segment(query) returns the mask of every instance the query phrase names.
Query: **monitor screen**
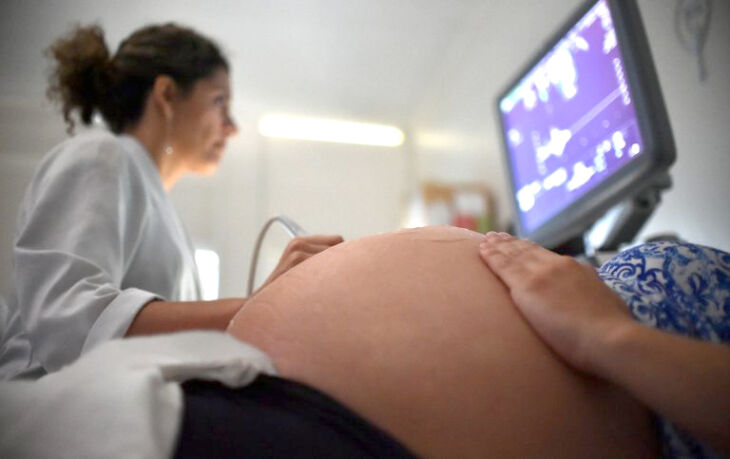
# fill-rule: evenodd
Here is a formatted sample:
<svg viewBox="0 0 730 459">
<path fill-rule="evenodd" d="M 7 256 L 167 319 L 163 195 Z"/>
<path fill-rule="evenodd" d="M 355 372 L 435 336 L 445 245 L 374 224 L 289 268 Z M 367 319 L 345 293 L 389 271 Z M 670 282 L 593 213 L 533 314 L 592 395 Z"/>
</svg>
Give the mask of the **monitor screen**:
<svg viewBox="0 0 730 459">
<path fill-rule="evenodd" d="M 657 156 L 656 147 L 663 143 L 645 139 L 647 133 L 656 127 L 641 118 L 651 118 L 654 110 L 664 111 L 660 96 L 644 97 L 636 98 L 636 93 L 655 77 L 645 41 L 640 22 L 622 24 L 621 8 L 627 3 L 595 0 L 584 6 L 499 98 L 498 103 L 517 219 L 517 227 L 522 236 L 542 236 L 543 242 L 558 243 L 561 236 L 586 229 L 588 213 L 594 221 L 596 206 L 616 202 L 623 190 L 613 189 L 615 195 L 596 200 L 596 194 L 604 183 L 612 181 L 643 156 L 648 147 L 652 147 L 651 162 L 669 163 L 667 154 L 673 158 L 673 147 Z M 643 69 L 635 63 L 641 59 L 649 59 L 649 69 Z M 665 133 L 649 132 L 649 137 L 666 139 Z M 639 38 L 644 40 L 645 49 L 633 48 Z M 592 204 L 590 209 L 576 209 L 575 204 Z M 643 50 L 647 55 L 637 58 Z M 573 228 L 560 228 L 569 224 Z"/>
</svg>

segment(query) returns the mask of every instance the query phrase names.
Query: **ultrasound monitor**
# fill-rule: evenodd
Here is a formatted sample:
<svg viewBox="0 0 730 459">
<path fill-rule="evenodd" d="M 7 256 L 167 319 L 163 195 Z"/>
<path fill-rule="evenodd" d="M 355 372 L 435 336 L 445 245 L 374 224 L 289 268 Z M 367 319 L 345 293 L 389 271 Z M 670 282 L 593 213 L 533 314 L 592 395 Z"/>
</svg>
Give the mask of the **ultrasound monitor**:
<svg viewBox="0 0 730 459">
<path fill-rule="evenodd" d="M 593 0 L 583 5 L 500 95 L 497 102 L 515 212 L 515 229 L 517 234 L 552 248 L 559 247 L 577 239 L 583 240 L 586 232 L 611 209 L 616 221 L 612 236 L 604 244 L 613 246 L 632 239 L 660 199 L 660 190 L 667 188 L 670 182 L 667 171 L 675 157 L 674 143 L 649 48 L 635 0 Z"/>
</svg>

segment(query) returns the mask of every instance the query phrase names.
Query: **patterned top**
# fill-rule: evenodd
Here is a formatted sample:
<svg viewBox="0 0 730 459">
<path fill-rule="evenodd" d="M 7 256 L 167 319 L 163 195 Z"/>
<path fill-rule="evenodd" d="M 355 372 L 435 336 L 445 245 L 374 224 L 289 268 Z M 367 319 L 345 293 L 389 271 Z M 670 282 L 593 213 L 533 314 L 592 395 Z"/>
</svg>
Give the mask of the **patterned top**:
<svg viewBox="0 0 730 459">
<path fill-rule="evenodd" d="M 658 329 L 706 341 L 730 344 L 730 254 L 715 249 L 686 243 L 664 242 L 653 242 L 634 247 L 620 253 L 602 265 L 598 272 L 605 283 L 623 298 L 632 314 L 637 321 Z M 656 415 L 655 421 L 662 446 L 662 457 L 672 457 L 713 458 L 722 456 L 694 439 L 667 420 Z"/>
</svg>

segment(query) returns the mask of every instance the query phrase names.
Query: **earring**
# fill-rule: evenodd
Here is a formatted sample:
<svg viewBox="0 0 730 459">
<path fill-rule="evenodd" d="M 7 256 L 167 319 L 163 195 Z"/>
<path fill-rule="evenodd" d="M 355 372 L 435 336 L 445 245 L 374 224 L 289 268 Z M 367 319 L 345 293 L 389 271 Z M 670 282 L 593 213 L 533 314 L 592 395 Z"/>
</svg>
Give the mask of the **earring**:
<svg viewBox="0 0 730 459">
<path fill-rule="evenodd" d="M 172 116 L 173 115 L 169 115 L 167 116 L 166 117 L 166 123 L 165 138 L 167 143 L 166 144 L 163 149 L 163 151 L 166 155 L 170 156 L 172 155 L 174 151 L 172 145 L 168 142 L 169 140 L 169 134 L 171 130 Z"/>
</svg>

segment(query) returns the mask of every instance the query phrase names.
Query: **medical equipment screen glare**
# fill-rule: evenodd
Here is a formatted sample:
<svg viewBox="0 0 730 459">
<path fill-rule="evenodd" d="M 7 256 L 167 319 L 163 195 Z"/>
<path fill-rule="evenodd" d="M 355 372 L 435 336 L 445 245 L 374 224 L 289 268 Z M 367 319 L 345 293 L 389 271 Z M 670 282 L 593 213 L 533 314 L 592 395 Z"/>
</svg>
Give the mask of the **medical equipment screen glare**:
<svg viewBox="0 0 730 459">
<path fill-rule="evenodd" d="M 613 18 L 607 0 L 599 0 L 529 72 L 499 102 L 508 156 L 511 163 L 512 182 L 523 232 L 531 232 L 640 155 L 644 147 L 630 88 L 624 70 L 625 62 L 618 44 Z"/>
</svg>

